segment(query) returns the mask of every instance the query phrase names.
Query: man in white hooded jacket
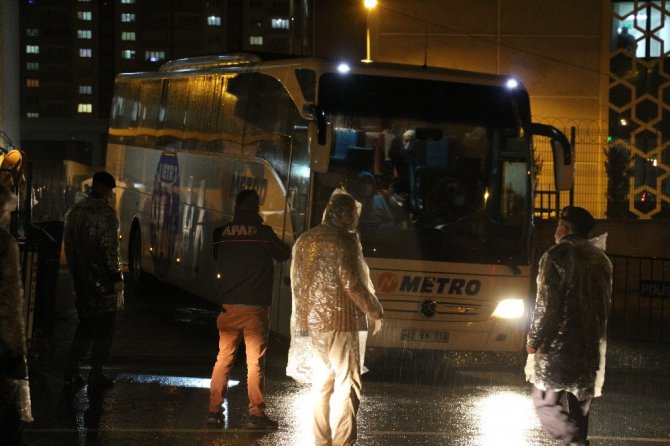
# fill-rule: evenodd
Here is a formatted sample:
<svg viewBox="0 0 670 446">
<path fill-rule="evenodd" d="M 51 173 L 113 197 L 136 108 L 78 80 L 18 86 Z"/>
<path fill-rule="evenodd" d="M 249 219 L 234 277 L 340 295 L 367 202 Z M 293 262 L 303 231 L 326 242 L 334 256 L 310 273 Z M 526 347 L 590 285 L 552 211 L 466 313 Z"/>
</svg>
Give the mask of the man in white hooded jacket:
<svg viewBox="0 0 670 446">
<path fill-rule="evenodd" d="M 367 330 L 369 320 L 373 325 L 373 334 L 379 333 L 382 323 L 383 310 L 370 283 L 369 270 L 365 262 L 356 229 L 359 211 L 356 201 L 347 193 L 337 193 L 331 196 L 322 223 L 301 235 L 294 245 L 291 269 L 291 278 L 294 301 L 295 330 L 301 335 L 309 336 L 314 357 L 314 372 L 312 378 L 312 388 L 315 398 L 313 426 L 315 446 L 349 446 L 355 443 L 357 436 L 356 415 L 360 404 L 361 382 L 361 347 L 358 334 Z"/>
</svg>

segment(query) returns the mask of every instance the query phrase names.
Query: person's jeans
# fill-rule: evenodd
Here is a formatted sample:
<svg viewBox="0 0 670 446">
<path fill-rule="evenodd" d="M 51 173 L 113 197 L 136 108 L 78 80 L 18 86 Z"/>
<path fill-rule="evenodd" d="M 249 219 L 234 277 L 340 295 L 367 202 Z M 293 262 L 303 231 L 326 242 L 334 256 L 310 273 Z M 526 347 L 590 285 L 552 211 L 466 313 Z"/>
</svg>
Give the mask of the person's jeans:
<svg viewBox="0 0 670 446">
<path fill-rule="evenodd" d="M 79 365 L 92 343 L 91 358 L 91 375 L 98 377 L 102 375 L 103 364 L 107 361 L 112 344 L 116 319 L 116 312 L 109 312 L 79 320 L 72 342 L 69 355 L 69 366 L 67 373 L 72 376 L 78 374 L 78 369 Z"/>
<path fill-rule="evenodd" d="M 243 336 L 246 348 L 247 370 L 247 383 L 249 403 L 249 414 L 256 416 L 263 416 L 266 406 L 263 395 L 265 376 L 265 357 L 267 350 L 269 327 L 269 308 L 234 305 L 223 305 L 223 310 L 217 318 L 217 326 L 219 333 L 219 350 L 212 374 L 210 389 L 210 396 L 209 413 L 218 413 L 221 409 L 221 405 L 225 399 L 230 371 L 233 366 L 240 341 Z"/>
<path fill-rule="evenodd" d="M 572 393 L 563 391 L 543 390 L 533 387 L 532 394 L 532 399 L 539 419 L 545 431 L 551 438 L 562 441 L 565 446 L 573 442 L 581 442 L 586 444 L 588 429 L 588 421 L 592 398 L 580 402 Z M 568 410 L 566 411 L 562 403 L 562 396 L 566 394 Z"/>
<path fill-rule="evenodd" d="M 315 355 L 314 368 L 312 378 L 312 389 L 314 401 L 314 414 L 313 429 L 315 440 L 315 445 L 349 446 L 355 443 L 357 436 L 356 416 L 360 404 L 361 382 L 359 343 L 359 333 L 355 332 L 334 332 L 314 333 L 310 334 Z M 331 414 L 331 401 L 332 399 L 333 427 L 329 422 Z"/>
</svg>

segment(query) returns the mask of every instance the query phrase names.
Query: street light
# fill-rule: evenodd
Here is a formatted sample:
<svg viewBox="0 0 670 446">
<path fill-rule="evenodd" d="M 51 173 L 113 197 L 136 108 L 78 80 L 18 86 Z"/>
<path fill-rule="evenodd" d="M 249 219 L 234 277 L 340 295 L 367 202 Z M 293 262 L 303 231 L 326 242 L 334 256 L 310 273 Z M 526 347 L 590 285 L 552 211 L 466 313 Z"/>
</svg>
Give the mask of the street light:
<svg viewBox="0 0 670 446">
<path fill-rule="evenodd" d="M 372 63 L 371 57 L 370 50 L 370 30 L 369 23 L 370 13 L 377 5 L 377 0 L 364 0 L 364 5 L 367 10 L 366 27 L 366 59 L 361 61 L 365 63 Z"/>
</svg>

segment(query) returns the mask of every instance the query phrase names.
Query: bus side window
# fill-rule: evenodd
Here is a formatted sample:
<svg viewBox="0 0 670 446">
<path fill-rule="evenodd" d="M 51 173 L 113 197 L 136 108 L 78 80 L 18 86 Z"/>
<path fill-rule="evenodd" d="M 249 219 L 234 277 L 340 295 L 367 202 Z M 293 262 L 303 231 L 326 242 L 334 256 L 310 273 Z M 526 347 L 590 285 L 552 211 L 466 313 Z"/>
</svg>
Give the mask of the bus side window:
<svg viewBox="0 0 670 446">
<path fill-rule="evenodd" d="M 221 90 L 222 78 L 211 76 L 195 77 L 189 81 L 187 107 L 185 112 L 184 133 L 184 139 L 182 149 L 206 151 L 208 148 L 208 141 L 214 138 L 210 130 L 214 127 L 210 124 L 215 122 Z"/>
<path fill-rule="evenodd" d="M 159 128 L 157 134 L 157 146 L 161 148 L 180 149 L 183 136 L 183 126 L 188 100 L 188 79 L 182 78 L 174 78 L 168 80 L 166 89 L 163 100 L 165 112 L 164 116 L 159 116 Z"/>
<path fill-rule="evenodd" d="M 140 97 L 137 145 L 154 148 L 156 142 L 156 130 L 157 130 L 163 81 L 161 79 L 144 83 L 141 88 Z"/>
<path fill-rule="evenodd" d="M 116 84 L 115 89 L 115 95 L 112 108 L 112 113 L 110 123 L 110 141 L 123 144 L 133 144 L 135 141 L 139 111 L 139 105 L 138 101 L 140 92 L 139 87 L 139 82 L 123 80 L 119 80 Z"/>
</svg>

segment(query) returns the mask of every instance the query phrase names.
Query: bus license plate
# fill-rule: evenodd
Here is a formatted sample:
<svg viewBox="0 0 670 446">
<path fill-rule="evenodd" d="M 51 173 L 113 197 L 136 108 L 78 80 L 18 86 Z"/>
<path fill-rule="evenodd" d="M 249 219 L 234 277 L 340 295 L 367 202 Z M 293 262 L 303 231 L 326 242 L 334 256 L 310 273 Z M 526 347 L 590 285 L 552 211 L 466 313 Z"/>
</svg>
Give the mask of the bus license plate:
<svg viewBox="0 0 670 446">
<path fill-rule="evenodd" d="M 449 342 L 449 332 L 437 331 L 409 330 L 403 330 L 401 333 L 401 341 L 408 341 L 431 342 Z"/>
</svg>

